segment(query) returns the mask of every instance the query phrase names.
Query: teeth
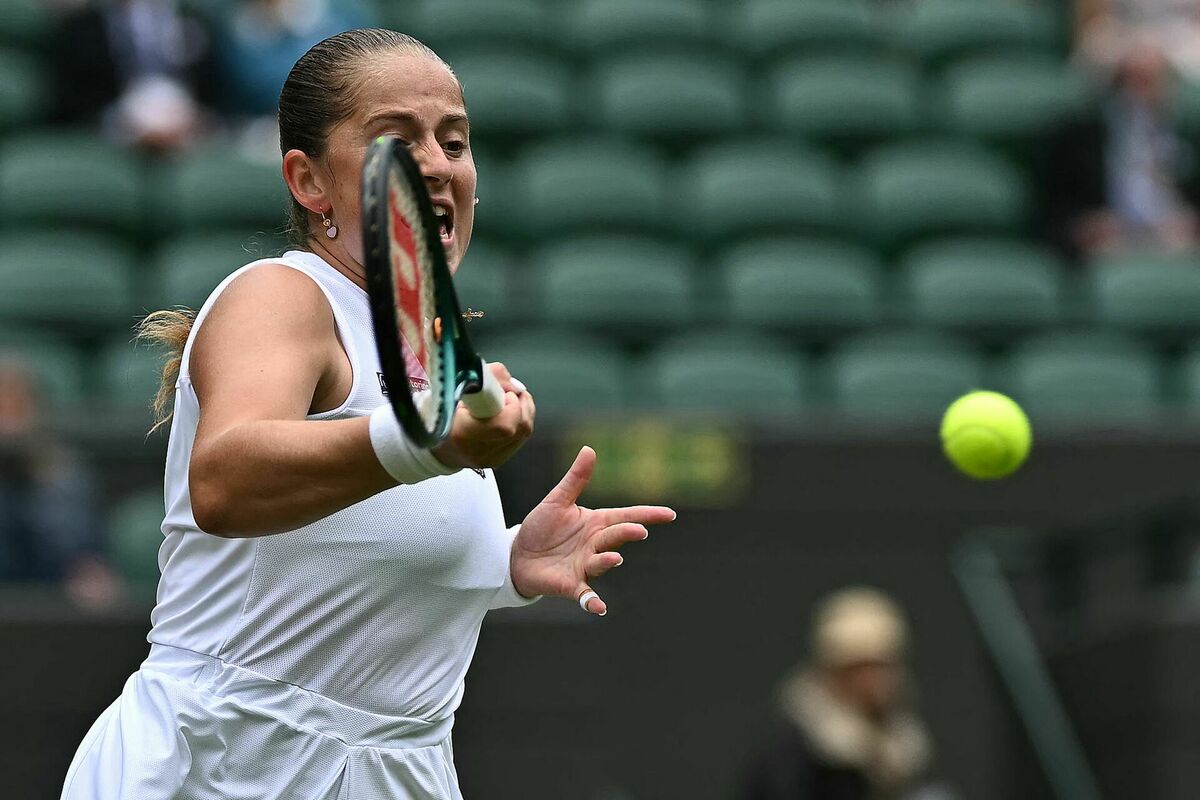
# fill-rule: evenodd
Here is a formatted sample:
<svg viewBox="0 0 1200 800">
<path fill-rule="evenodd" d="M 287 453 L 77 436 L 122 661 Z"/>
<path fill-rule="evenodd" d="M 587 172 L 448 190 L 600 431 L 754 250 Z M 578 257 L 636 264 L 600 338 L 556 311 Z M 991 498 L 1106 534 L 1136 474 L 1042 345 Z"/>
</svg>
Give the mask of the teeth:
<svg viewBox="0 0 1200 800">
<path fill-rule="evenodd" d="M 447 213 L 447 209 L 443 206 L 434 206 L 434 210 L 435 216 L 445 216 Z"/>
</svg>

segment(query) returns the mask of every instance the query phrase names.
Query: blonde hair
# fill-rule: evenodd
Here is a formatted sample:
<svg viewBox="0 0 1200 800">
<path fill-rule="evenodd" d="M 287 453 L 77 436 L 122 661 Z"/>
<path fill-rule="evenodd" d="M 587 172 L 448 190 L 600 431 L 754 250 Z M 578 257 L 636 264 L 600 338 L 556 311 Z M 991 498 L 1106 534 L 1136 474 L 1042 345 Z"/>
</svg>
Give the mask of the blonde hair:
<svg viewBox="0 0 1200 800">
<path fill-rule="evenodd" d="M 165 353 L 162 368 L 160 384 L 151 404 L 154 415 L 154 424 L 149 431 L 154 432 L 171 418 L 175 384 L 178 380 L 184 349 L 197 314 L 189 308 L 179 307 L 174 309 L 155 311 L 140 321 L 136 328 L 136 341 L 162 349 Z"/>
<path fill-rule="evenodd" d="M 813 639 L 813 650 L 816 660 L 825 667 L 843 666 L 862 661 L 893 661 L 902 658 L 907 642 L 907 627 L 903 613 L 897 604 L 883 592 L 870 587 L 855 586 L 837 591 L 823 600 L 814 614 Z"/>
</svg>

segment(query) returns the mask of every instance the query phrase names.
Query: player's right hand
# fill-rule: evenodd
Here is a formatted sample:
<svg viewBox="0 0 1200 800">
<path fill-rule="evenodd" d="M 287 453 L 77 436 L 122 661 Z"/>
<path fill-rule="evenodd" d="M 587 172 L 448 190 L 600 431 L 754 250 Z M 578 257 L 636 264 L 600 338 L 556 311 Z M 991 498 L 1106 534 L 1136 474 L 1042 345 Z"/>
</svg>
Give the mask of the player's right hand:
<svg viewBox="0 0 1200 800">
<path fill-rule="evenodd" d="M 489 367 L 505 392 L 504 408 L 493 418 L 482 420 L 474 418 L 460 401 L 456 409 L 448 438 L 432 451 L 438 460 L 450 467 L 469 468 L 493 468 L 503 464 L 516 453 L 533 432 L 536 410 L 532 396 L 520 382 L 513 377 L 502 363 L 488 363 Z"/>
</svg>

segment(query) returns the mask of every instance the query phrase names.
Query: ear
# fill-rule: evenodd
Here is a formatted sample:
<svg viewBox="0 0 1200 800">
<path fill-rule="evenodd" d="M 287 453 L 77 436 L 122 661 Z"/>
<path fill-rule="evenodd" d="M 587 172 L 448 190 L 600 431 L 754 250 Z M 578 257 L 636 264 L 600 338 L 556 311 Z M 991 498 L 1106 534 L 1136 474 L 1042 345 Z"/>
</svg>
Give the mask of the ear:
<svg viewBox="0 0 1200 800">
<path fill-rule="evenodd" d="M 298 149 L 287 151 L 283 158 L 283 175 L 291 193 L 300 204 L 314 214 L 318 214 L 329 209 L 330 205 L 329 188 L 330 184 L 324 171 L 314 159 Z"/>
</svg>

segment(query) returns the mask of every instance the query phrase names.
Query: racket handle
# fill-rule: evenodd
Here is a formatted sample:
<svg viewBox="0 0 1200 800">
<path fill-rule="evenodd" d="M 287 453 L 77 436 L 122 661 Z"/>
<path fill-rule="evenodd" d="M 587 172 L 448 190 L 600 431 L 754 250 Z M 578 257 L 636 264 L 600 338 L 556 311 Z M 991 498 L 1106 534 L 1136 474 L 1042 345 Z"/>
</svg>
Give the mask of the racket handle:
<svg viewBox="0 0 1200 800">
<path fill-rule="evenodd" d="M 477 419 L 489 419 L 497 415 L 502 410 L 505 400 L 505 393 L 485 361 L 481 357 L 482 386 L 480 391 L 462 395 L 462 400 L 471 415 Z"/>
</svg>

